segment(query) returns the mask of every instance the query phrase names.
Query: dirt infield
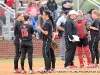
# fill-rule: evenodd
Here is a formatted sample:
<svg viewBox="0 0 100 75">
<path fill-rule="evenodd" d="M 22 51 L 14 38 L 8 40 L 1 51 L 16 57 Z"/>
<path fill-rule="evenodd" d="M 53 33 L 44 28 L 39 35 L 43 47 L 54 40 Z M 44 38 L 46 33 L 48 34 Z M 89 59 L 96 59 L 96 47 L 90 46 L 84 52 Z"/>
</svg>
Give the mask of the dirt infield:
<svg viewBox="0 0 100 75">
<path fill-rule="evenodd" d="M 75 63 L 78 67 L 78 68 L 68 69 L 63 68 L 64 61 L 58 60 L 56 62 L 56 69 L 55 73 L 50 73 L 47 75 L 90 75 L 88 74 L 96 75 L 100 75 L 100 68 L 86 68 L 86 61 L 85 64 L 84 68 L 79 68 L 79 67 L 79 61 L 77 60 L 75 60 Z M 24 74 L 17 74 L 13 73 L 13 62 L 3 62 L 5 63 L 0 63 L 0 75 L 22 75 Z M 37 72 L 39 69 L 44 67 L 44 62 L 42 61 L 40 62 L 33 62 L 33 69 Z M 28 71 L 29 71 L 29 69 L 27 61 L 25 63 L 25 69 L 27 72 L 25 75 L 30 75 Z M 36 73 L 35 75 L 42 75 L 40 73 Z M 19 66 L 20 68 L 20 64 L 19 62 Z M 48 74 L 43 74 L 46 75 Z"/>
</svg>

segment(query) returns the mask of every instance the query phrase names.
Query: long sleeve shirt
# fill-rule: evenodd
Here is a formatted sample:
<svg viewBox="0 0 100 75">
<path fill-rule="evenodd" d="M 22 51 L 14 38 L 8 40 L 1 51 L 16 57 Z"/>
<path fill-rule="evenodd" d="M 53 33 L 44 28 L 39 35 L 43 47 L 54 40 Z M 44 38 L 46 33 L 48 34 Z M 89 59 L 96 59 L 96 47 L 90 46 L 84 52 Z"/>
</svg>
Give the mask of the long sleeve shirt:
<svg viewBox="0 0 100 75">
<path fill-rule="evenodd" d="M 65 37 L 67 37 L 72 40 L 74 39 L 72 35 L 77 35 L 77 30 L 76 25 L 73 19 L 69 18 L 69 20 L 68 18 L 65 24 Z"/>
</svg>

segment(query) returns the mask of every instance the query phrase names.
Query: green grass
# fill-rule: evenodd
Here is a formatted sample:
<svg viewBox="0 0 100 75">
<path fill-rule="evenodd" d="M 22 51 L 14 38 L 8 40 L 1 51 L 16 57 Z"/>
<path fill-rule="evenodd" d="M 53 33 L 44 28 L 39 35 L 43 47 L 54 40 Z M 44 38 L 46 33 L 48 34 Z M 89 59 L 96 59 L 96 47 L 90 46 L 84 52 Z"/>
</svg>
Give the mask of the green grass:
<svg viewBox="0 0 100 75">
<path fill-rule="evenodd" d="M 0 59 L 0 63 L 9 63 L 14 61 L 14 59 Z M 33 58 L 33 62 L 40 62 L 44 60 L 43 58 Z M 58 57 L 55 59 L 58 61 L 61 59 Z M 29 61 L 27 59 L 24 61 Z"/>
<path fill-rule="evenodd" d="M 12 63 L 14 60 L 15 59 L 0 59 L 0 63 Z M 42 58 L 33 58 L 33 62 L 43 62 L 45 60 Z M 56 57 L 56 61 L 60 61 L 61 60 L 60 57 Z M 27 59 L 24 61 L 29 61 Z M 77 59 L 77 57 L 74 58 Z"/>
</svg>

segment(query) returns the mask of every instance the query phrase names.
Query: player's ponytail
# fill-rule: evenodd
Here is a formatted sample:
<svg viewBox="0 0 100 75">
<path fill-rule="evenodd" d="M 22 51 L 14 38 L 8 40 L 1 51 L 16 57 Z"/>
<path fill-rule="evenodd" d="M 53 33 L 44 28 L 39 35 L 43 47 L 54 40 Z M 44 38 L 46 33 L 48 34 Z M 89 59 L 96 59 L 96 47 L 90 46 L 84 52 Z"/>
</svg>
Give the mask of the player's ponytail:
<svg viewBox="0 0 100 75">
<path fill-rule="evenodd" d="M 42 15 L 39 15 L 38 19 L 39 21 L 40 26 L 43 28 L 43 19 Z"/>
<path fill-rule="evenodd" d="M 57 31 L 56 30 L 56 26 L 54 20 L 52 13 L 50 13 L 49 19 L 51 20 L 53 27 L 53 32 Z"/>
<path fill-rule="evenodd" d="M 46 16 L 47 14 L 52 23 L 53 27 L 53 31 L 57 30 L 56 29 L 56 27 L 54 21 L 52 14 L 53 13 L 48 10 L 45 10 L 44 13 L 46 13 Z"/>
</svg>

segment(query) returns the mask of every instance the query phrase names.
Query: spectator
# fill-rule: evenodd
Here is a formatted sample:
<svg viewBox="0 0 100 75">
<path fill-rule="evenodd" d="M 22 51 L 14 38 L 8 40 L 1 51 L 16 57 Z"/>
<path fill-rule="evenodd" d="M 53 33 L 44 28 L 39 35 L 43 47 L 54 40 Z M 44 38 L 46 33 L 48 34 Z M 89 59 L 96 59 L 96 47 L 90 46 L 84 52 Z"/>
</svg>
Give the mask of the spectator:
<svg viewBox="0 0 100 75">
<path fill-rule="evenodd" d="M 36 22 L 34 18 L 35 17 L 33 17 L 31 12 L 28 13 L 28 14 L 30 18 L 29 21 L 30 19 L 29 23 L 31 23 L 29 24 L 33 26 L 33 30 L 36 32 L 37 31 L 36 28 Z"/>
<path fill-rule="evenodd" d="M 22 7 L 23 5 L 23 0 L 19 0 L 19 2 L 21 5 Z"/>
<path fill-rule="evenodd" d="M 40 4 L 45 0 L 35 0 L 36 3 L 38 7 L 39 7 L 43 6 Z"/>
<path fill-rule="evenodd" d="M 43 11 L 46 10 L 48 10 L 47 6 L 47 2 L 45 1 L 42 2 L 42 7 L 40 9 L 40 14 L 43 15 Z"/>
<path fill-rule="evenodd" d="M 66 0 L 62 2 L 62 9 L 63 11 L 68 10 L 72 10 L 72 8 L 74 5 L 75 4 L 71 2 L 73 1 Z"/>
<path fill-rule="evenodd" d="M 5 11 L 1 6 L 0 9 L 0 19 L 3 23 L 4 25 L 6 22 Z"/>
<path fill-rule="evenodd" d="M 31 12 L 28 13 L 28 14 L 30 18 L 29 20 L 31 20 L 29 22 L 31 26 L 32 24 L 33 28 L 33 29 L 36 35 L 36 39 L 37 39 L 41 38 L 39 37 L 40 31 L 36 29 L 37 24 L 34 18 L 35 17 L 33 17 Z"/>
<path fill-rule="evenodd" d="M 2 35 L 2 29 L 3 23 L 1 19 L 0 21 L 0 40 L 4 40 L 4 37 Z"/>
<path fill-rule="evenodd" d="M 0 36 L 2 36 L 2 28 L 3 24 L 2 20 L 0 20 Z"/>
<path fill-rule="evenodd" d="M 12 8 L 12 7 L 14 0 L 5 0 L 4 3 L 8 6 Z"/>
<path fill-rule="evenodd" d="M 92 21 L 93 21 L 91 15 L 91 14 L 94 9 L 90 9 L 87 13 L 87 19 L 88 19 Z"/>
<path fill-rule="evenodd" d="M 38 14 L 39 16 L 40 12 L 35 2 L 36 1 L 30 1 L 28 4 L 28 6 L 26 10 L 26 13 L 31 12 L 33 15 L 36 22 L 38 19 Z"/>
<path fill-rule="evenodd" d="M 16 8 L 16 3 L 14 2 L 13 1 L 12 8 L 13 9 L 15 10 Z M 21 5 L 20 1 L 19 3 L 18 1 L 18 11 L 20 9 Z"/>
<path fill-rule="evenodd" d="M 49 10 L 52 11 L 52 12 L 55 17 L 55 21 L 57 19 L 58 15 L 57 9 L 58 7 L 56 2 L 54 1 L 56 0 L 48 0 L 47 5 Z"/>
</svg>

